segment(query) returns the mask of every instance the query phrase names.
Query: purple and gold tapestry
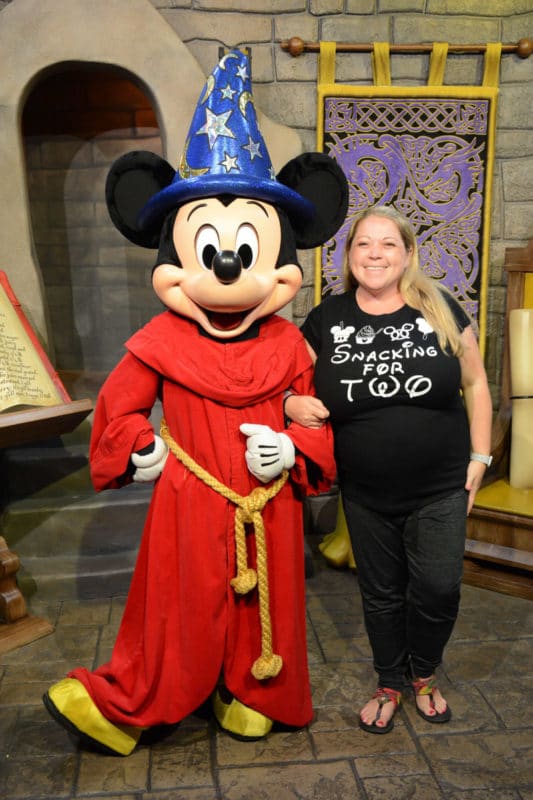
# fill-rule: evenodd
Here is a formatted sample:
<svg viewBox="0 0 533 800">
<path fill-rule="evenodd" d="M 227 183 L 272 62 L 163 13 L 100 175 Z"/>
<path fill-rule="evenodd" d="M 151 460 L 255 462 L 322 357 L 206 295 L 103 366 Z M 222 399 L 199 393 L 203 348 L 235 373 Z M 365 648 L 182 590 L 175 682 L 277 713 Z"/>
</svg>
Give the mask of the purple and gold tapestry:
<svg viewBox="0 0 533 800">
<path fill-rule="evenodd" d="M 342 257 L 345 238 L 354 216 L 371 205 L 392 205 L 409 218 L 417 236 L 422 269 L 449 288 L 479 327 L 480 341 L 483 347 L 486 309 L 485 304 L 490 234 L 491 193 L 497 89 L 493 84 L 498 74 L 500 49 L 493 53 L 491 68 L 485 67 L 484 85 L 479 87 L 453 87 L 438 85 L 405 88 L 391 85 L 387 68 L 378 75 L 379 83 L 388 85 L 351 86 L 334 84 L 334 43 L 322 43 L 320 57 L 318 147 L 335 158 L 346 174 L 350 186 L 349 209 L 345 223 L 334 237 L 321 248 L 315 284 L 316 301 L 326 294 L 342 291 Z M 387 52 L 374 53 L 374 80 L 380 65 L 387 64 Z M 439 73 L 444 73 L 441 48 Z"/>
</svg>

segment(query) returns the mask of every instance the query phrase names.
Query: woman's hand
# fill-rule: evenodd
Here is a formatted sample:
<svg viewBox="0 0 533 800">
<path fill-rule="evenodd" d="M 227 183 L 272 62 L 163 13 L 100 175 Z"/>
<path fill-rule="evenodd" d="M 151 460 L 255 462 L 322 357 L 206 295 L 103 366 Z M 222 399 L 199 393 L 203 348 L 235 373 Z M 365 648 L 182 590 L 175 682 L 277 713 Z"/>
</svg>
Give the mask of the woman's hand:
<svg viewBox="0 0 533 800">
<path fill-rule="evenodd" d="M 284 406 L 285 415 L 291 420 L 305 427 L 314 428 L 320 428 L 329 416 L 329 412 L 321 400 L 316 397 L 307 395 L 297 395 L 291 394 L 285 399 Z"/>
<path fill-rule="evenodd" d="M 468 465 L 467 472 L 467 476 L 465 485 L 465 489 L 469 494 L 467 512 L 467 514 L 470 514 L 475 501 L 476 494 L 480 487 L 485 473 L 486 467 L 483 463 L 471 460 Z"/>
</svg>

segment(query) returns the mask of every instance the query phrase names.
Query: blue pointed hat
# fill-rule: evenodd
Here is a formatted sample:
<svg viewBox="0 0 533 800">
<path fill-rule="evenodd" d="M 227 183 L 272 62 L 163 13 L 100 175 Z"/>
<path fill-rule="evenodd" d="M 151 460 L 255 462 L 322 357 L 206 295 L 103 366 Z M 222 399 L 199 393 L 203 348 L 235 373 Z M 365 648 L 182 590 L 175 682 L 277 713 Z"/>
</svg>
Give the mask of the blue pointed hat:
<svg viewBox="0 0 533 800">
<path fill-rule="evenodd" d="M 222 58 L 206 82 L 195 111 L 178 168 L 171 183 L 152 197 L 138 215 L 141 228 L 150 228 L 177 206 L 194 198 L 230 194 L 264 200 L 282 207 L 291 217 L 296 216 L 303 220 L 310 220 L 314 213 L 313 204 L 293 190 L 276 180 L 274 170 L 264 141 L 259 129 L 252 95 L 249 62 L 245 53 L 236 48 Z"/>
</svg>

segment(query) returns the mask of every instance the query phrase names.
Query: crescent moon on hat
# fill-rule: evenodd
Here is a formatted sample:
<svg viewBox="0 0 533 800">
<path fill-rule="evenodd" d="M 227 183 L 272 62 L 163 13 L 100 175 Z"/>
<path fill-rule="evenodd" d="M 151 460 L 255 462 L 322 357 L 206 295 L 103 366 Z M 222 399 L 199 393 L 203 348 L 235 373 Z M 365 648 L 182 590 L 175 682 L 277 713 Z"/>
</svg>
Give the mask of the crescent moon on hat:
<svg viewBox="0 0 533 800">
<path fill-rule="evenodd" d="M 213 91 L 215 87 L 215 77 L 211 74 L 207 79 L 205 84 L 203 96 L 200 98 L 199 103 L 201 104 L 205 102 L 209 98 Z"/>
<path fill-rule="evenodd" d="M 222 69 L 226 69 L 226 63 L 227 59 L 232 58 L 239 58 L 238 54 L 232 52 L 223 56 L 219 63 L 220 68 Z"/>
<path fill-rule="evenodd" d="M 202 175 L 209 172 L 209 168 L 200 168 L 196 169 L 191 167 L 187 162 L 185 152 L 186 154 L 188 146 L 189 139 L 186 144 L 184 152 L 181 157 L 178 169 L 178 172 L 181 178 L 185 179 Z"/>
<path fill-rule="evenodd" d="M 246 115 L 246 107 L 249 101 L 253 104 L 253 97 L 250 91 L 243 91 L 239 98 L 239 108 L 243 117 L 247 116 Z"/>
</svg>

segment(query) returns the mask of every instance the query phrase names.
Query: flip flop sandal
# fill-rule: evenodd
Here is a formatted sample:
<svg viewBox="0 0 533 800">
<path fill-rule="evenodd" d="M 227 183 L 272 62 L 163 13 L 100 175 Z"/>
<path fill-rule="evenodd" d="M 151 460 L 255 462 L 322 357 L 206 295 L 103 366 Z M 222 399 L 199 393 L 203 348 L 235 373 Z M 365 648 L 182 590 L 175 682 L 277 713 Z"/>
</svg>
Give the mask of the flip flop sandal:
<svg viewBox="0 0 533 800">
<path fill-rule="evenodd" d="M 445 723 L 451 719 L 452 713 L 448 705 L 443 712 L 436 711 L 433 695 L 434 691 L 438 688 L 435 676 L 418 679 L 412 681 L 412 687 L 414 692 L 416 709 L 418 715 L 428 722 L 434 724 Z M 428 696 L 431 709 L 436 713 L 428 714 L 421 710 L 416 702 L 416 697 L 421 696 Z"/>
<path fill-rule="evenodd" d="M 372 723 L 365 723 L 359 716 L 359 727 L 366 732 L 377 734 L 385 734 L 391 731 L 394 726 L 394 716 L 401 703 L 402 693 L 399 691 L 384 687 L 378 687 L 377 691 L 371 698 L 378 700 L 378 710 L 375 718 Z M 383 707 L 388 702 L 394 703 L 394 712 L 387 724 L 382 726 L 376 724 L 381 718 Z"/>
</svg>

